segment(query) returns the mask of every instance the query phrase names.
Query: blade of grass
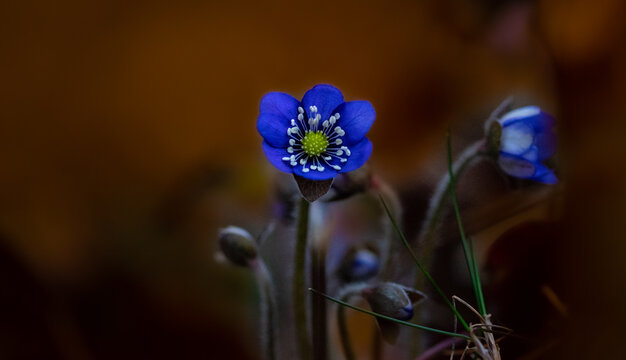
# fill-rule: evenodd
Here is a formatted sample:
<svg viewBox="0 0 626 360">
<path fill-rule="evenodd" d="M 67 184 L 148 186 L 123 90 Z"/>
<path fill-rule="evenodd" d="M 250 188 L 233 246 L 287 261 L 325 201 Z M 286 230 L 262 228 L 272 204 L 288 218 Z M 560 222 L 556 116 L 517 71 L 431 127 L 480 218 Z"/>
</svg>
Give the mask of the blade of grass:
<svg viewBox="0 0 626 360">
<path fill-rule="evenodd" d="M 475 254 L 472 243 L 466 237 L 462 223 L 456 195 L 456 184 L 452 167 L 451 140 L 450 131 L 448 130 L 446 134 L 447 155 L 448 167 L 450 181 L 451 197 L 456 218 L 458 225 L 461 238 L 462 244 L 466 259 L 475 294 L 481 315 L 486 315 L 487 312 L 482 291 L 478 269 L 476 262 Z"/>
<path fill-rule="evenodd" d="M 380 200 L 391 222 L 393 227 L 401 239 L 403 244 L 411 256 L 421 272 L 423 273 L 431 284 L 453 312 L 457 317 L 465 329 L 465 330 L 469 332 L 469 326 L 460 314 L 452 304 L 448 298 L 435 281 L 429 273 L 424 267 L 418 259 L 408 242 L 405 236 L 402 231 L 397 224 L 382 195 L 379 195 Z"/>
<path fill-rule="evenodd" d="M 316 289 L 309 288 L 309 290 L 315 294 L 323 297 L 342 306 L 373 316 L 393 322 L 403 325 L 431 332 L 449 336 L 457 337 L 469 340 L 471 338 L 462 334 L 454 333 L 428 327 L 400 320 L 390 317 L 374 312 L 351 305 L 348 303 L 325 294 L 315 290 Z"/>
</svg>

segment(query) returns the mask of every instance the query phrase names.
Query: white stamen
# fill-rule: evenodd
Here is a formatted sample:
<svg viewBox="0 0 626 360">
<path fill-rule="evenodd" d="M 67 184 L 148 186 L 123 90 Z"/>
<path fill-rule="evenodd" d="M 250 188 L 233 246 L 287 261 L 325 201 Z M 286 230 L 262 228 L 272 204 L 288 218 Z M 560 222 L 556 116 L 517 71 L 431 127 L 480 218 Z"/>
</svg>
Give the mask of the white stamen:
<svg viewBox="0 0 626 360">
<path fill-rule="evenodd" d="M 340 119 L 340 115 L 341 114 L 337 113 L 336 112 L 335 117 L 338 121 Z"/>
<path fill-rule="evenodd" d="M 345 163 L 347 160 L 348 159 L 342 158 L 339 160 L 343 163 Z"/>
<path fill-rule="evenodd" d="M 321 114 L 317 114 L 316 117 L 316 119 L 317 121 L 321 120 Z"/>
<path fill-rule="evenodd" d="M 304 109 L 302 107 L 298 107 L 298 113 L 303 114 L 304 113 Z"/>
<path fill-rule="evenodd" d="M 292 166 L 296 166 L 297 164 L 297 162 L 290 162 L 291 167 Z"/>
<path fill-rule="evenodd" d="M 347 156 L 351 156 L 351 152 L 347 147 L 345 150 Z"/>
<path fill-rule="evenodd" d="M 325 168 L 322 166 L 320 164 L 317 168 L 317 169 L 319 172 L 323 172 Z"/>
<path fill-rule="evenodd" d="M 340 149 L 341 150 L 337 150 L 336 153 L 336 155 L 340 156 L 343 155 L 344 151 Z"/>
<path fill-rule="evenodd" d="M 317 166 L 316 165 L 312 165 L 310 166 L 311 170 L 316 170 L 317 168 Z"/>
<path fill-rule="evenodd" d="M 291 158 L 289 157 L 283 157 L 282 160 L 285 161 L 290 161 Z"/>
<path fill-rule="evenodd" d="M 304 117 L 303 114 L 298 114 L 298 120 L 301 121 L 305 118 Z"/>
<path fill-rule="evenodd" d="M 287 130 L 287 134 L 290 135 L 291 135 L 291 132 L 292 128 L 288 128 Z"/>
<path fill-rule="evenodd" d="M 341 145 L 343 143 L 342 139 L 336 139 L 335 142 L 336 145 Z"/>
<path fill-rule="evenodd" d="M 329 125 L 329 121 L 327 120 L 325 120 L 322 125 L 323 125 L 324 128 L 327 128 Z"/>
<path fill-rule="evenodd" d="M 306 158 L 302 158 L 301 160 L 300 158 L 300 164 L 303 165 L 306 163 Z"/>
<path fill-rule="evenodd" d="M 332 159 L 332 157 L 330 156 L 326 156 L 328 157 L 324 157 L 324 160 L 328 161 Z"/>
<path fill-rule="evenodd" d="M 295 139 L 290 139 L 289 142 L 289 144 L 293 146 L 294 144 L 295 146 Z"/>
<path fill-rule="evenodd" d="M 293 147 L 288 147 L 287 150 L 288 153 L 292 154 L 294 151 Z"/>
<path fill-rule="evenodd" d="M 311 112 L 316 112 L 315 106 L 310 106 L 309 108 Z"/>
<path fill-rule="evenodd" d="M 303 167 L 302 171 L 305 173 L 308 173 L 310 170 L 308 168 L 304 167 Z"/>
<path fill-rule="evenodd" d="M 341 170 L 341 167 L 337 165 L 332 165 L 333 169 L 337 170 Z"/>
<path fill-rule="evenodd" d="M 291 119 L 291 124 L 292 126 L 296 126 L 295 120 L 293 119 Z"/>
</svg>

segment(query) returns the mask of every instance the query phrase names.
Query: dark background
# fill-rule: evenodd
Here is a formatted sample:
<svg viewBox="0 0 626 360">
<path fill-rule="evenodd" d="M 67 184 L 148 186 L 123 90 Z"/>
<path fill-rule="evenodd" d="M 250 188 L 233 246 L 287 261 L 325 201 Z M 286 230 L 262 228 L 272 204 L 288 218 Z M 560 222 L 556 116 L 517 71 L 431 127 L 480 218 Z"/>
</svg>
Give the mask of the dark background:
<svg viewBox="0 0 626 360">
<path fill-rule="evenodd" d="M 428 190 L 444 169 L 444 130 L 449 126 L 460 144 L 480 137 L 482 120 L 504 97 L 514 94 L 519 105 L 538 104 L 556 117 L 559 131 L 557 217 L 544 239 L 551 248 L 526 252 L 521 264 L 533 264 L 542 253 L 555 257 L 542 260 L 569 313 L 557 354 L 573 358 L 600 358 L 619 355 L 625 302 L 626 137 L 626 50 L 624 46 L 626 3 L 619 0 L 474 1 L 224 2 L 174 1 L 4 1 L 0 6 L 0 352 L 2 358 L 100 359 L 115 358 L 246 358 L 255 357 L 254 293 L 247 274 L 214 263 L 216 228 L 231 224 L 247 225 L 258 231 L 266 220 L 273 170 L 263 156 L 255 126 L 259 100 L 267 91 L 284 91 L 299 97 L 316 83 L 332 83 L 343 91 L 346 99 L 368 99 L 377 110 L 377 120 L 369 135 L 375 146 L 370 162 L 374 170 L 406 193 L 419 186 Z M 533 313 L 529 309 L 515 308 L 516 314 Z"/>
</svg>

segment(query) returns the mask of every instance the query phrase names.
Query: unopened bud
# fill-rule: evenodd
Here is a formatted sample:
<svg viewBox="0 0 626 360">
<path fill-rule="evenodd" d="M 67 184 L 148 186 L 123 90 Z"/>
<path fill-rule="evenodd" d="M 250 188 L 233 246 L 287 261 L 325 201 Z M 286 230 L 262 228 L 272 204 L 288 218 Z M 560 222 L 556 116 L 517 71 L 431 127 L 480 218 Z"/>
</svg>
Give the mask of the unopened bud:
<svg viewBox="0 0 626 360">
<path fill-rule="evenodd" d="M 405 287 L 394 283 L 387 282 L 363 291 L 364 296 L 373 311 L 396 319 L 405 321 L 412 318 L 414 311 L 413 305 L 425 298 L 424 294 L 416 290 Z M 384 319 L 376 318 L 383 337 L 386 341 L 393 344 L 396 340 L 399 332 L 399 324 Z"/>
<path fill-rule="evenodd" d="M 225 257 L 232 263 L 239 266 L 248 267 L 251 261 L 256 259 L 258 252 L 257 244 L 252 237 L 249 232 L 241 228 L 233 226 L 230 226 L 219 231 L 219 240 L 220 248 Z"/>
<path fill-rule="evenodd" d="M 339 275 L 344 282 L 360 282 L 369 280 L 378 273 L 380 266 L 380 261 L 377 255 L 372 250 L 366 249 L 350 250 L 345 256 L 339 269 Z"/>
</svg>

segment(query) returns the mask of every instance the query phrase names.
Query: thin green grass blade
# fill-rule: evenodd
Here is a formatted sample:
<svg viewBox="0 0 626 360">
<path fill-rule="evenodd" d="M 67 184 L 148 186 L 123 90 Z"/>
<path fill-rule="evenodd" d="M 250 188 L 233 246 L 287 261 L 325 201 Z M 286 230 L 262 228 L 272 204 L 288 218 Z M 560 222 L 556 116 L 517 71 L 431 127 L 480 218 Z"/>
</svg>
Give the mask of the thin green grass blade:
<svg viewBox="0 0 626 360">
<path fill-rule="evenodd" d="M 465 335 L 432 328 L 408 322 L 400 320 L 390 317 L 374 312 L 351 305 L 341 300 L 335 298 L 328 295 L 315 290 L 316 289 L 309 288 L 309 290 L 315 294 L 323 297 L 342 306 L 373 316 L 407 326 L 431 332 L 449 336 L 457 337 L 469 340 L 471 340 L 471 338 Z"/>
<path fill-rule="evenodd" d="M 451 197 L 456 218 L 468 267 L 479 309 L 479 310 L 482 315 L 486 315 L 487 313 L 478 270 L 475 254 L 473 247 L 473 243 L 469 242 L 465 234 L 460 215 L 460 213 L 456 196 L 456 184 L 452 167 L 451 142 L 450 131 L 448 130 L 446 134 L 447 155 L 449 175 L 450 179 Z"/>
<path fill-rule="evenodd" d="M 405 236 L 402 231 L 397 224 L 382 195 L 380 193 L 379 196 L 380 200 L 391 222 L 394 229 L 401 239 L 403 244 L 411 256 L 421 272 L 425 275 L 428 280 L 438 293 L 457 317 L 465 329 L 466 331 L 470 332 L 469 326 L 460 314 L 452 304 L 448 298 L 435 281 L 429 273 L 423 266 L 413 251 L 408 242 Z"/>
</svg>

